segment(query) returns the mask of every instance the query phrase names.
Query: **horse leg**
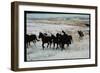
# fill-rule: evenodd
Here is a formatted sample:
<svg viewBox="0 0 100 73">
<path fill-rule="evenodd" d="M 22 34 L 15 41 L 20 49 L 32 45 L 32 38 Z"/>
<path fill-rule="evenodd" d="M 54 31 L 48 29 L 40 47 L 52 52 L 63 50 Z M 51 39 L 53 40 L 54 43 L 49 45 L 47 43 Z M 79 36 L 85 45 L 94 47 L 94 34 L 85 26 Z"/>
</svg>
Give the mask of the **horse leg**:
<svg viewBox="0 0 100 73">
<path fill-rule="evenodd" d="M 33 43 L 35 47 L 36 45 L 36 41 L 34 39 Z"/>
<path fill-rule="evenodd" d="M 69 44 L 67 44 L 67 49 L 69 46 Z"/>
<path fill-rule="evenodd" d="M 44 48 L 44 43 L 42 43 L 42 47 L 44 51 L 45 46 Z"/>
<path fill-rule="evenodd" d="M 50 44 L 50 49 L 51 47 L 51 42 Z"/>
<path fill-rule="evenodd" d="M 60 43 L 59 42 L 59 47 L 62 48 L 62 44 Z"/>
<path fill-rule="evenodd" d="M 64 42 L 61 47 L 62 47 L 62 50 L 64 50 Z"/>
<path fill-rule="evenodd" d="M 47 49 L 49 45 L 49 44 L 48 42 L 47 45 Z"/>
<path fill-rule="evenodd" d="M 30 47 L 30 42 L 28 44 Z"/>
<path fill-rule="evenodd" d="M 55 48 L 55 43 L 53 43 L 53 48 Z"/>
<path fill-rule="evenodd" d="M 58 42 L 57 45 L 56 49 L 58 49 Z"/>
</svg>

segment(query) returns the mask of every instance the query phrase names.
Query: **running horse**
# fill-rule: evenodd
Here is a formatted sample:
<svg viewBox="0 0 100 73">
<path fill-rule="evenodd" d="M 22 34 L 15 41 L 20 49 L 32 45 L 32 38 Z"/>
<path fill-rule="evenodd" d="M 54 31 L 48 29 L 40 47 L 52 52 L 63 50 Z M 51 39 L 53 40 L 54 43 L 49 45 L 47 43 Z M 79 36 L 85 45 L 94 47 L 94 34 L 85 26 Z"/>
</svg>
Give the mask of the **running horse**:
<svg viewBox="0 0 100 73">
<path fill-rule="evenodd" d="M 51 49 L 52 40 L 51 36 L 49 36 L 45 33 L 39 32 L 39 36 L 37 37 L 41 38 L 42 44 L 43 51 L 45 47 L 44 44 L 47 44 L 47 48 L 50 46 Z"/>
<path fill-rule="evenodd" d="M 38 41 L 40 41 L 36 38 L 38 37 L 34 34 L 32 34 L 30 35 L 26 34 L 25 37 L 25 42 L 27 47 L 30 46 L 30 42 L 33 42 L 35 46 L 37 40 Z"/>
</svg>

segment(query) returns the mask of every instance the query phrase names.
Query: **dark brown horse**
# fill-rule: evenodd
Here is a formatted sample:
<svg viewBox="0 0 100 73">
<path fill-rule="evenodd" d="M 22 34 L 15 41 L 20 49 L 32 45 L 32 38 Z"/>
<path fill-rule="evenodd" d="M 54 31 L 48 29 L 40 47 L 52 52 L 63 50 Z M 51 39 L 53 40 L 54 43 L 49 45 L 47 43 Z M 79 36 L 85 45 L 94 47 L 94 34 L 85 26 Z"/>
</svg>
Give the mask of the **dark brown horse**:
<svg viewBox="0 0 100 73">
<path fill-rule="evenodd" d="M 55 47 L 55 45 L 57 45 L 56 49 L 58 49 L 60 45 L 60 34 L 58 33 L 57 32 L 56 36 L 52 34 L 51 35 L 53 46 L 54 49 Z"/>
<path fill-rule="evenodd" d="M 43 51 L 45 47 L 44 44 L 47 44 L 47 48 L 50 46 L 51 49 L 52 40 L 51 36 L 49 36 L 45 33 L 40 32 L 39 34 L 39 38 L 41 38 L 42 44 Z"/>
<path fill-rule="evenodd" d="M 79 38 L 82 39 L 84 35 L 82 31 L 78 31 Z"/>
<path fill-rule="evenodd" d="M 53 34 L 51 36 L 53 40 L 52 41 L 54 47 L 55 49 L 55 43 L 57 45 L 56 49 L 60 48 L 59 47 L 63 50 L 66 43 L 69 48 L 69 44 L 71 44 L 72 40 L 72 36 L 67 34 L 63 31 L 62 30 L 63 35 L 62 35 L 58 33 L 57 33 L 55 37 Z"/>
<path fill-rule="evenodd" d="M 26 46 L 30 46 L 30 42 L 33 42 L 35 45 L 36 41 L 40 41 L 36 38 L 38 37 L 34 34 L 30 35 L 26 34 L 25 36 L 25 40 Z"/>
<path fill-rule="evenodd" d="M 68 48 L 69 46 L 72 42 L 73 38 L 72 40 L 72 36 L 67 34 L 63 31 L 62 30 L 63 35 L 61 35 L 61 42 L 60 40 L 61 44 L 62 51 L 64 48 L 64 46 L 66 43 Z"/>
</svg>

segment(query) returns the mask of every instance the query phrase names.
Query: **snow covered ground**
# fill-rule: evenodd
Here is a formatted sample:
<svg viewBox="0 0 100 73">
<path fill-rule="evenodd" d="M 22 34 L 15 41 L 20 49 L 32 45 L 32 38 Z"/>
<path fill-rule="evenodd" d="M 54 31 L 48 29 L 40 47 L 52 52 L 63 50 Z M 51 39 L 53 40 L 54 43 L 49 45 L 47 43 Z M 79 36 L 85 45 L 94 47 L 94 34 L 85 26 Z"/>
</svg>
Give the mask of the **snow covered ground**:
<svg viewBox="0 0 100 73">
<path fill-rule="evenodd" d="M 45 24 L 35 23 L 37 24 L 33 23 L 28 23 L 27 26 L 27 34 L 36 34 L 38 37 L 40 31 L 41 32 L 45 32 L 49 34 L 52 33 L 52 34 L 56 34 L 58 31 L 59 33 L 63 30 L 68 34 L 72 35 L 73 39 L 73 41 L 71 45 L 69 47 L 65 46 L 65 50 L 62 51 L 60 48 L 56 50 L 55 48 L 55 50 L 52 48 L 45 48 L 45 50 L 43 50 L 41 44 L 42 44 L 41 41 L 38 41 L 35 46 L 31 41 L 31 47 L 30 45 L 27 49 L 26 47 L 27 51 L 27 56 L 26 54 L 27 58 L 27 61 L 43 60 L 48 60 L 63 59 L 78 59 L 82 58 L 81 59 L 85 58 L 89 58 L 89 27 L 74 26 L 70 25 L 58 24 L 59 25 L 55 24 Z M 85 36 L 84 35 L 83 39 L 80 40 L 78 35 L 77 32 L 78 30 L 82 30 Z M 45 45 L 46 47 L 46 44 Z"/>
</svg>

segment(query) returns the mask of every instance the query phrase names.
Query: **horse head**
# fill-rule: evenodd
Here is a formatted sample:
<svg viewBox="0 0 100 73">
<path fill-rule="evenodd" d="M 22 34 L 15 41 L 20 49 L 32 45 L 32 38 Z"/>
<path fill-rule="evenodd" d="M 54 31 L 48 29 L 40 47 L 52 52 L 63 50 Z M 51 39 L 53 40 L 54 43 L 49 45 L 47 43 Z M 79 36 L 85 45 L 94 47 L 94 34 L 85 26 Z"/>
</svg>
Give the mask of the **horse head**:
<svg viewBox="0 0 100 73">
<path fill-rule="evenodd" d="M 41 32 L 39 32 L 39 34 L 38 38 L 42 38 L 43 37 L 43 33 Z"/>
<path fill-rule="evenodd" d="M 62 30 L 62 33 L 65 34 L 66 34 L 65 31 Z"/>
</svg>

